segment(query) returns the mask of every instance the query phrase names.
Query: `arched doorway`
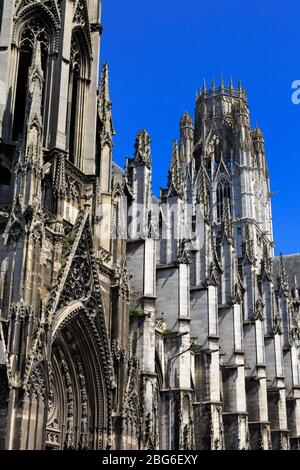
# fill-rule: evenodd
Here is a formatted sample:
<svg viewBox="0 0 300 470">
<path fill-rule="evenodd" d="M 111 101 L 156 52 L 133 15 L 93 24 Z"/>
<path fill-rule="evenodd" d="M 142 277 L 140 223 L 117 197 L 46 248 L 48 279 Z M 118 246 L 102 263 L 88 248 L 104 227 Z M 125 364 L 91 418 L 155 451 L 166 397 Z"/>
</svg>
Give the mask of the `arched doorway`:
<svg viewBox="0 0 300 470">
<path fill-rule="evenodd" d="M 69 306 L 58 312 L 53 332 L 50 373 L 50 401 L 46 429 L 46 449 L 102 449 L 107 447 L 110 433 L 110 399 L 105 377 L 105 366 L 100 355 L 101 341 L 96 328 L 82 302 L 74 302 L 73 306 Z"/>
</svg>

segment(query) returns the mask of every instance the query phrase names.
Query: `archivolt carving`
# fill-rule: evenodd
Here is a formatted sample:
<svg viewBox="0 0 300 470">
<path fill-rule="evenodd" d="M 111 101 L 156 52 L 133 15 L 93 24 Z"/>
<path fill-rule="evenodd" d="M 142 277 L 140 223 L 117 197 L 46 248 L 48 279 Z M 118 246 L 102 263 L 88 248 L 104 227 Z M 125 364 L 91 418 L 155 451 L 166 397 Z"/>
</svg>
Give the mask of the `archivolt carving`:
<svg viewBox="0 0 300 470">
<path fill-rule="evenodd" d="M 59 358 L 60 362 L 61 369 L 63 374 L 65 383 L 66 399 L 66 432 L 64 444 L 64 448 L 74 448 L 75 441 L 74 440 L 74 399 L 72 383 L 71 377 L 68 366 L 63 353 L 61 349 L 58 349 Z"/>
<path fill-rule="evenodd" d="M 81 408 L 80 431 L 80 445 L 83 449 L 88 447 L 88 398 L 86 386 L 86 382 L 82 365 L 78 357 L 76 359 L 78 376 L 80 387 Z"/>
<path fill-rule="evenodd" d="M 51 376 L 50 383 L 50 392 L 48 404 L 48 414 L 47 429 L 52 428 L 58 430 L 58 422 L 57 415 L 58 407 L 58 403 L 57 388 L 53 377 L 51 373 L 50 378 Z"/>
</svg>

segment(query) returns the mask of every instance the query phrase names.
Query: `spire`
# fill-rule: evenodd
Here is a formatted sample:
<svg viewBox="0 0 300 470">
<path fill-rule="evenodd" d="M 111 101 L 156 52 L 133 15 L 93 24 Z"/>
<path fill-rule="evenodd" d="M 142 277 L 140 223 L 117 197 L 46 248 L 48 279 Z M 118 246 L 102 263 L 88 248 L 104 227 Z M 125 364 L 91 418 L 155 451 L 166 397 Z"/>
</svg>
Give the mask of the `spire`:
<svg viewBox="0 0 300 470">
<path fill-rule="evenodd" d="M 204 78 L 203 81 L 203 93 L 206 94 L 207 88 L 206 84 L 206 80 Z"/>
<path fill-rule="evenodd" d="M 281 335 L 283 334 L 282 321 L 278 304 L 278 298 L 276 298 L 274 304 L 274 311 L 272 325 L 272 332 L 274 335 L 279 334 L 277 335 Z"/>
<path fill-rule="evenodd" d="M 53 188 L 55 192 L 58 196 L 63 196 L 65 195 L 66 187 L 66 183 L 65 162 L 65 157 L 63 154 L 59 154 L 57 158 L 55 172 L 54 183 Z"/>
<path fill-rule="evenodd" d="M 33 78 L 39 77 L 42 82 L 43 78 L 43 74 L 41 58 L 41 46 L 40 41 L 36 41 L 34 46 L 33 53 L 32 62 L 29 71 L 29 82 L 32 82 Z"/>
<path fill-rule="evenodd" d="M 108 63 L 104 63 L 103 66 L 101 75 L 100 80 L 100 95 L 103 100 L 107 102 L 110 102 L 110 98 L 109 79 L 109 67 Z"/>
<path fill-rule="evenodd" d="M 144 165 L 150 168 L 152 163 L 151 160 L 151 141 L 150 136 L 147 131 L 144 129 L 138 132 L 136 138 L 134 147 L 135 149 L 135 162 L 141 165 Z"/>
<path fill-rule="evenodd" d="M 293 298 L 296 303 L 299 303 L 300 299 L 299 293 L 300 295 L 298 282 L 297 278 L 297 276 L 295 273 L 294 278 L 294 283 L 292 291 Z"/>
<path fill-rule="evenodd" d="M 184 112 L 180 120 L 180 127 L 194 127 L 193 122 L 193 120 L 191 116 L 188 112 Z"/>
<path fill-rule="evenodd" d="M 101 75 L 100 82 L 100 87 L 98 97 L 98 113 L 101 123 L 101 128 L 100 132 L 101 140 L 101 147 L 106 143 L 112 147 L 112 138 L 115 134 L 112 119 L 112 103 L 110 99 L 109 78 L 109 68 L 108 63 L 104 63 Z"/>
<path fill-rule="evenodd" d="M 41 113 L 42 103 L 43 83 L 44 79 L 42 67 L 41 62 L 41 49 L 40 42 L 36 41 L 33 49 L 33 53 L 31 65 L 29 69 L 27 87 L 26 113 L 25 126 L 25 131 L 24 135 L 29 132 L 30 128 L 34 125 L 40 129 L 41 129 L 42 125 L 42 115 Z"/>
<path fill-rule="evenodd" d="M 205 218 L 209 218 L 210 209 L 209 205 L 209 201 L 207 187 L 205 171 L 204 165 L 202 160 L 200 167 L 199 174 L 199 182 L 197 192 L 197 203 L 201 204 L 203 207 L 203 214 Z"/>
<path fill-rule="evenodd" d="M 169 172 L 169 178 L 168 185 L 170 189 L 174 189 L 178 196 L 181 197 L 183 196 L 183 178 L 182 167 L 181 167 L 179 151 L 177 139 L 173 141 L 172 152 L 172 157 L 171 164 Z"/>
<path fill-rule="evenodd" d="M 230 88 L 232 91 L 234 87 L 233 82 L 232 75 L 230 78 Z"/>
<path fill-rule="evenodd" d="M 250 223 L 247 223 L 245 227 L 244 239 L 243 246 L 244 256 L 244 260 L 245 262 L 249 262 L 251 264 L 255 264 L 255 258 L 253 250 L 253 239 L 251 235 Z"/>
<path fill-rule="evenodd" d="M 288 277 L 286 271 L 285 263 L 283 253 L 280 253 L 279 264 L 279 273 L 278 280 L 279 288 L 284 292 L 289 292 L 289 286 Z"/>
<path fill-rule="evenodd" d="M 233 229 L 231 213 L 230 204 L 230 200 L 229 198 L 225 198 L 224 203 L 224 211 L 222 227 L 223 229 L 223 236 L 225 236 L 228 242 L 228 243 L 232 244 L 233 242 Z"/>
<path fill-rule="evenodd" d="M 232 297 L 232 304 L 241 304 L 242 302 L 243 296 L 243 292 L 245 292 L 245 286 L 244 286 L 240 275 L 237 257 L 235 255 L 232 260 L 232 281 L 233 286 Z"/>
<path fill-rule="evenodd" d="M 261 262 L 261 272 L 262 278 L 266 277 L 269 281 L 271 281 L 273 277 L 272 274 L 272 261 L 268 251 L 268 247 L 266 243 L 264 243 L 263 248 L 263 256 Z"/>
<path fill-rule="evenodd" d="M 209 239 L 210 244 L 212 253 L 211 254 L 211 260 L 207 268 L 207 284 L 209 285 L 213 285 L 217 286 L 219 283 L 221 274 L 223 274 L 223 271 L 220 260 L 218 256 L 217 249 L 217 241 L 214 236 L 214 234 L 212 228 L 210 228 L 210 232 Z"/>
<path fill-rule="evenodd" d="M 24 127 L 24 133 L 25 138 L 23 142 L 23 148 L 21 152 L 20 157 L 25 159 L 26 163 L 30 164 L 34 164 L 36 169 L 40 169 L 43 163 L 42 146 L 42 108 L 43 86 L 44 79 L 41 61 L 41 51 L 40 42 L 36 40 L 33 53 L 31 65 L 29 69 L 27 87 L 26 107 Z"/>
<path fill-rule="evenodd" d="M 264 142 L 264 137 L 263 133 L 258 124 L 256 124 L 256 126 L 251 132 L 253 141 L 258 142 Z"/>
</svg>

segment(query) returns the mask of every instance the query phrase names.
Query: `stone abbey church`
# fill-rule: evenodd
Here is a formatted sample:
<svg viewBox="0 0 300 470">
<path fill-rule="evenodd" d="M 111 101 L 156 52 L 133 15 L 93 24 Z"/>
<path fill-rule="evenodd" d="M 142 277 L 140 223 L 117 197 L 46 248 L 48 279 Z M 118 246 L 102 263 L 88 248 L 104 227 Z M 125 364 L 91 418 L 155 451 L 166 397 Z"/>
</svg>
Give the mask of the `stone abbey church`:
<svg viewBox="0 0 300 470">
<path fill-rule="evenodd" d="M 112 162 L 114 132 L 107 63 L 99 76 L 99 51 L 101 31 L 101 0 L 1 0 L 0 5 L 0 401 L 0 449 L 198 449 L 299 449 L 300 441 L 300 255 L 274 257 L 269 177 L 261 129 L 251 127 L 246 93 L 240 84 L 203 86 L 196 99 L 195 116 L 184 113 L 180 121 L 179 140 L 173 143 L 168 182 L 159 199 L 153 196 L 150 138 L 146 130 L 138 131 L 131 158 L 126 159 L 125 171 Z"/>
</svg>

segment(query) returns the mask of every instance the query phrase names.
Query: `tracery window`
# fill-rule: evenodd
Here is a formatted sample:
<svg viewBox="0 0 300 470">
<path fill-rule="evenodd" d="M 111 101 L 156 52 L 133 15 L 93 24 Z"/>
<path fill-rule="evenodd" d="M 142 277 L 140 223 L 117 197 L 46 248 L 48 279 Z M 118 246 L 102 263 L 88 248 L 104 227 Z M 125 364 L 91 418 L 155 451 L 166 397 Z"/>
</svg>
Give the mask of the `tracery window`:
<svg viewBox="0 0 300 470">
<path fill-rule="evenodd" d="M 66 131 L 67 135 L 67 140 L 69 152 L 69 160 L 80 168 L 81 152 L 81 147 L 83 131 L 83 122 L 85 98 L 85 93 L 87 82 L 87 57 L 82 45 L 79 34 L 75 32 L 73 35 L 71 45 L 71 56 L 69 78 L 68 109 L 67 120 L 67 127 Z"/>
<path fill-rule="evenodd" d="M 31 65 L 33 52 L 38 40 L 41 47 L 41 57 L 42 67 L 44 74 L 44 81 L 42 107 L 44 107 L 45 97 L 45 91 L 47 87 L 47 76 L 50 41 L 49 33 L 45 25 L 38 16 L 34 16 L 24 24 L 20 35 L 17 74 L 17 81 L 14 110 L 12 136 L 12 140 L 17 140 L 19 135 L 23 133 L 24 122 L 25 116 L 26 96 L 27 85 L 29 69 Z"/>
<path fill-rule="evenodd" d="M 230 202 L 231 195 L 230 186 L 228 180 L 222 177 L 219 181 L 217 185 L 216 194 L 217 219 L 217 223 L 221 223 L 224 217 L 225 208 L 227 203 Z"/>
</svg>

